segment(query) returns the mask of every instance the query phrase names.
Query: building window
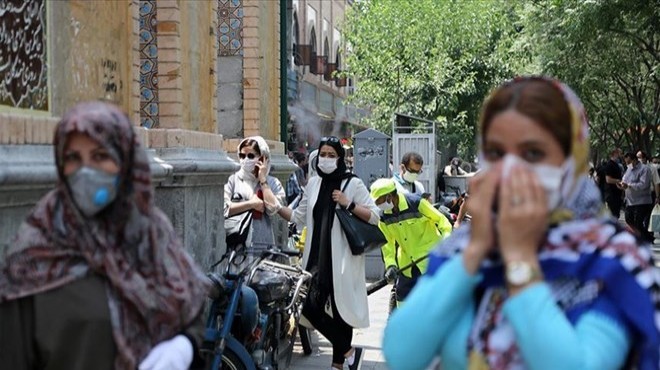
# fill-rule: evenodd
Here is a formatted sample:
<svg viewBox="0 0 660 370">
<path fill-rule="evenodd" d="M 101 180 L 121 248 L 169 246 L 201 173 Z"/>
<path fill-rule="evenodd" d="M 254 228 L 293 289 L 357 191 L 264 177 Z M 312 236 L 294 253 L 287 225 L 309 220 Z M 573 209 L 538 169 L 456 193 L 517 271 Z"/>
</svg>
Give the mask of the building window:
<svg viewBox="0 0 660 370">
<path fill-rule="evenodd" d="M 300 60 L 299 63 L 295 63 L 296 59 L 301 57 L 298 54 L 297 46 L 300 44 L 299 41 L 299 26 L 298 22 L 297 15 L 295 12 L 293 15 L 292 30 L 291 29 L 292 38 L 292 60 L 293 60 L 295 64 L 300 64 Z"/>
<path fill-rule="evenodd" d="M 313 27 L 312 26 L 310 38 L 310 43 L 312 51 L 312 57 L 314 60 L 317 55 L 317 45 L 315 28 Z"/>
</svg>

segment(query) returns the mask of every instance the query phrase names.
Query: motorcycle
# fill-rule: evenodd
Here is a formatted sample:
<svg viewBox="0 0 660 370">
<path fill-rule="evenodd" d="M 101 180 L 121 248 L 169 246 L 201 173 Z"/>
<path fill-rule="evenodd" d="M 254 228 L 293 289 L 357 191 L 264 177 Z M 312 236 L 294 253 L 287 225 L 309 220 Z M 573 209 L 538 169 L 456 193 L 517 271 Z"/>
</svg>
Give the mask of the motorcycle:
<svg viewBox="0 0 660 370">
<path fill-rule="evenodd" d="M 467 198 L 467 193 L 461 193 L 460 188 L 452 186 L 447 186 L 450 190 L 450 192 L 443 193 L 440 197 L 440 202 L 433 204 L 435 208 L 439 210 L 450 222 L 452 226 L 455 226 L 460 209 Z M 463 221 L 471 221 L 471 216 L 465 213 Z"/>
<path fill-rule="evenodd" d="M 247 255 L 232 250 L 213 266 L 214 267 L 226 260 L 227 264 L 222 274 L 213 273 L 207 274 L 213 285 L 208 297 L 212 300 L 207 319 L 204 340 L 201 350 L 208 360 L 208 370 L 228 369 L 239 370 L 272 370 L 285 369 L 290 365 L 302 304 L 306 297 L 311 275 L 300 268 L 275 261 L 279 259 L 286 260 L 298 252 L 265 251 L 237 272 L 232 271 L 234 267 L 246 261 Z"/>
<path fill-rule="evenodd" d="M 440 196 L 439 202 L 435 204 L 441 205 L 449 209 L 449 213 L 458 214 L 460 206 L 464 200 L 465 193 L 462 193 L 460 188 L 455 186 L 447 185 L 448 191 L 442 193 Z"/>
</svg>

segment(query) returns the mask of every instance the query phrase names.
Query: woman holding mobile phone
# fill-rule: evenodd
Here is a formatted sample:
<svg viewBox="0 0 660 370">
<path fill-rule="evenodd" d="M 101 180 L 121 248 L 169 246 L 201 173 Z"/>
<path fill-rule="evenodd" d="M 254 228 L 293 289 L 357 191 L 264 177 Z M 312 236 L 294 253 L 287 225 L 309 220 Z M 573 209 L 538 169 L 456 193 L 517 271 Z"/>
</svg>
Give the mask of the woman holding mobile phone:
<svg viewBox="0 0 660 370">
<path fill-rule="evenodd" d="M 281 212 L 285 198 L 285 191 L 280 181 L 276 178 L 269 175 L 270 169 L 270 150 L 265 140 L 259 136 L 248 137 L 241 141 L 238 147 L 238 155 L 241 167 L 238 172 L 230 176 L 224 188 L 224 207 L 225 217 L 230 217 L 248 211 L 253 212 L 253 218 L 246 243 L 249 253 L 259 253 L 264 250 L 275 247 L 275 240 L 272 223 L 272 217 Z"/>
</svg>

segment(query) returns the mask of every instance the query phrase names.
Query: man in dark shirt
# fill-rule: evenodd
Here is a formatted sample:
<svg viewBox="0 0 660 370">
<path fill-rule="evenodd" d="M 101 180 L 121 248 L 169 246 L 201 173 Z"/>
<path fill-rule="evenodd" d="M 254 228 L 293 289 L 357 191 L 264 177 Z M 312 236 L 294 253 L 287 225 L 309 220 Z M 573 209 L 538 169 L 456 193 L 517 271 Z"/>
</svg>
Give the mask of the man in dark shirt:
<svg viewBox="0 0 660 370">
<path fill-rule="evenodd" d="M 605 198 L 605 189 L 606 181 L 605 183 L 606 178 L 605 171 L 608 161 L 603 159 L 596 168 L 595 171 L 596 182 L 601 194 L 602 199 L 604 200 Z"/>
<path fill-rule="evenodd" d="M 613 216 L 618 219 L 620 217 L 620 213 L 623 200 L 622 197 L 624 192 L 616 185 L 622 180 L 622 170 L 618 163 L 621 153 L 620 149 L 614 149 L 611 153 L 610 159 L 605 166 L 604 170 L 605 178 L 604 194 L 606 203 Z"/>
</svg>

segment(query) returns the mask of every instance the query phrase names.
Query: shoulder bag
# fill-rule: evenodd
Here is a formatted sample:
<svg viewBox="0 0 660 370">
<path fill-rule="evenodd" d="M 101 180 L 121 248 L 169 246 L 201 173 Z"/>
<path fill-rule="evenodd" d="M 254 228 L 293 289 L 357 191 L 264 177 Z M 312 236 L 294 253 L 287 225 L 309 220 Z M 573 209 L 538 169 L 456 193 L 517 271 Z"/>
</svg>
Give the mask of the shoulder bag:
<svg viewBox="0 0 660 370">
<path fill-rule="evenodd" d="M 252 210 L 234 215 L 225 219 L 224 224 L 226 235 L 226 241 L 228 249 L 234 249 L 241 245 L 245 245 L 250 228 L 253 214 Z"/>
<path fill-rule="evenodd" d="M 353 255 L 359 255 L 374 249 L 380 247 L 386 243 L 386 238 L 378 227 L 362 220 L 346 209 L 342 207 L 337 207 L 335 212 L 345 234 Z M 349 177 L 342 191 L 344 193 L 351 179 Z"/>
<path fill-rule="evenodd" d="M 226 238 L 226 242 L 228 249 L 234 249 L 245 245 L 250 229 L 253 216 L 253 210 L 248 210 L 241 213 L 225 218 L 224 223 Z M 234 194 L 232 201 L 242 200 L 241 195 Z M 257 187 L 253 190 L 256 192 Z"/>
</svg>

